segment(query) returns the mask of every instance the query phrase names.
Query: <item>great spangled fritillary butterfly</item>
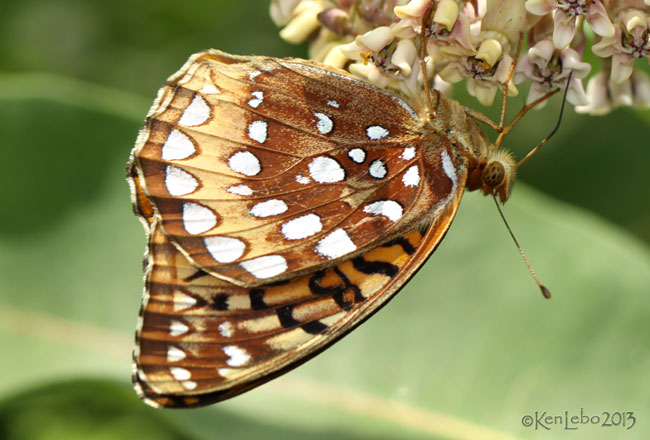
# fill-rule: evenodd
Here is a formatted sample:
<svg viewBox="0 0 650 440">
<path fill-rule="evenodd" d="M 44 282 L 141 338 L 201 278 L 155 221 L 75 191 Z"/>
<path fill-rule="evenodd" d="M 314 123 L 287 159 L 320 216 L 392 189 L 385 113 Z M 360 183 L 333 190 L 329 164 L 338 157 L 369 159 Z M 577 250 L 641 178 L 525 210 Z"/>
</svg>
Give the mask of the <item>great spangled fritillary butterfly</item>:
<svg viewBox="0 0 650 440">
<path fill-rule="evenodd" d="M 458 103 L 432 90 L 434 108 L 427 110 L 426 100 L 407 100 L 358 80 L 343 71 L 305 60 L 234 56 L 214 50 L 195 54 L 159 93 L 134 148 L 128 170 L 135 208 L 144 223 L 149 242 L 145 265 L 145 292 L 137 331 L 133 376 L 136 392 L 150 405 L 161 407 L 191 407 L 205 405 L 243 393 L 299 365 L 341 338 L 384 305 L 414 274 L 441 241 L 454 216 L 465 188 L 508 198 L 515 167 L 510 156 L 492 145 L 477 124 Z"/>
</svg>

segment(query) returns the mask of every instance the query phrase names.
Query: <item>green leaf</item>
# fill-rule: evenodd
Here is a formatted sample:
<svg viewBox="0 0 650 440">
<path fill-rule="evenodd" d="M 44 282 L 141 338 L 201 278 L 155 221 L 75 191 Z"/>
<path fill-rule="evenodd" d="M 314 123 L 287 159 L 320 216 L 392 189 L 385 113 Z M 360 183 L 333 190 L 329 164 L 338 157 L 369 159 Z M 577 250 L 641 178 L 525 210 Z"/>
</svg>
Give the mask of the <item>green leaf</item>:
<svg viewBox="0 0 650 440">
<path fill-rule="evenodd" d="M 156 440 L 188 440 L 194 438 L 170 422 L 167 417 L 140 404 L 132 398 L 131 391 L 123 382 L 92 380 L 68 380 L 63 382 L 29 390 L 12 396 L 0 404 L 0 431 L 3 439 L 48 440 L 98 440 L 121 439 Z"/>
</svg>

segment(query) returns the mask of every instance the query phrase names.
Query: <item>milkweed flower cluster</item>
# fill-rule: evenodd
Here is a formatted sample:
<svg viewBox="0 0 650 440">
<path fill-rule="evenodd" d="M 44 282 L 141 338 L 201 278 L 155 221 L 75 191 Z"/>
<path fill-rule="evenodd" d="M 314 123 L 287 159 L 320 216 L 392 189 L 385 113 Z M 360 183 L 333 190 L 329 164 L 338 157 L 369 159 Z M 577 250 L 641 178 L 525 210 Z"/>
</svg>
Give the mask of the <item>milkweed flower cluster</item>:
<svg viewBox="0 0 650 440">
<path fill-rule="evenodd" d="M 280 36 L 291 43 L 310 41 L 310 58 L 343 69 L 381 88 L 392 88 L 412 96 L 421 93 L 424 76 L 420 60 L 424 53 L 428 78 L 435 78 L 434 87 L 446 91 L 451 85 L 465 81 L 470 94 L 486 107 L 492 104 L 499 90 L 506 90 L 510 96 L 518 95 L 518 86 L 527 82 L 530 86 L 526 101 L 532 103 L 552 90 L 567 88 L 567 99 L 580 113 L 603 114 L 618 106 L 650 107 L 650 77 L 638 67 L 636 59 L 644 58 L 650 62 L 650 0 L 271 0 L 270 15 L 281 28 Z M 599 72 L 592 72 L 592 65 L 582 60 L 587 49 L 602 59 Z M 516 59 L 514 75 L 503 88 Z M 521 40 L 524 47 L 517 58 L 517 49 Z"/>
</svg>

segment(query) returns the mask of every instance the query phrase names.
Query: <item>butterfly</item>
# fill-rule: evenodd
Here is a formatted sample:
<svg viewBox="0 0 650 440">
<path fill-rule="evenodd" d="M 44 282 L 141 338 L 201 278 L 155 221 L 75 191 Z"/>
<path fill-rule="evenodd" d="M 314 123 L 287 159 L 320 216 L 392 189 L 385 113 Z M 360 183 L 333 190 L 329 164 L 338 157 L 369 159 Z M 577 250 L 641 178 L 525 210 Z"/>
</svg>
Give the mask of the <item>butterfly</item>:
<svg viewBox="0 0 650 440">
<path fill-rule="evenodd" d="M 494 146 L 461 104 L 434 91 L 422 99 L 405 98 L 360 81 L 344 71 L 306 60 L 234 56 L 213 49 L 193 55 L 159 92 L 136 142 L 127 169 L 134 207 L 147 232 L 148 246 L 145 258 L 145 288 L 134 349 L 133 378 L 136 391 L 145 402 L 156 407 L 198 407 L 236 396 L 293 369 L 343 337 L 387 303 L 409 280 L 435 250 L 451 224 L 465 189 L 496 195 L 505 203 L 510 193 L 516 167 L 510 155 Z"/>
</svg>

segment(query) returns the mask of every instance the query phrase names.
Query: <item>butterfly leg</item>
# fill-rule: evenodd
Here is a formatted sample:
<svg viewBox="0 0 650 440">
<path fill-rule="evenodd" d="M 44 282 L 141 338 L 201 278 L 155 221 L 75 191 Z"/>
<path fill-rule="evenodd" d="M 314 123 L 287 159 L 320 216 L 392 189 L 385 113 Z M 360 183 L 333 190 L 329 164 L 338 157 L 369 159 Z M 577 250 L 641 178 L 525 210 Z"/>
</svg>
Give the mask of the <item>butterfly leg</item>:
<svg viewBox="0 0 650 440">
<path fill-rule="evenodd" d="M 427 95 L 427 102 L 429 109 L 429 118 L 434 120 L 437 116 L 437 109 L 439 102 L 439 94 L 440 92 L 434 89 L 433 91 L 436 92 L 436 99 L 434 104 L 431 90 L 427 73 L 426 54 L 427 25 L 430 21 L 431 16 L 433 9 L 433 1 L 423 16 L 421 24 L 420 43 L 420 61 L 423 77 L 423 81 L 426 97 Z"/>
<path fill-rule="evenodd" d="M 463 106 L 462 108 L 467 115 L 479 122 L 481 122 L 487 125 L 491 128 L 496 132 L 499 133 L 502 131 L 502 127 L 495 123 L 491 119 L 480 112 L 475 110 L 468 107 Z"/>
<path fill-rule="evenodd" d="M 524 106 L 516 116 L 505 126 L 505 120 L 507 111 L 508 93 L 508 86 L 514 74 L 521 50 L 523 42 L 523 33 L 520 33 L 517 48 L 508 75 L 503 83 L 500 84 L 502 91 L 503 98 L 502 103 L 502 109 L 499 124 L 497 124 L 489 118 L 481 113 L 470 108 L 463 107 L 465 113 L 474 119 L 487 125 L 499 134 L 495 144 L 498 149 L 504 138 L 524 115 L 530 110 L 542 102 L 548 99 L 560 90 L 558 89 L 553 90 L 531 103 Z"/>
<path fill-rule="evenodd" d="M 504 82 L 500 84 L 502 91 L 502 108 L 499 126 L 501 130 L 497 130 L 498 133 L 501 133 L 505 125 L 505 121 L 507 109 L 508 95 L 509 85 L 511 81 L 518 62 L 523 42 L 523 38 L 524 34 L 520 31 L 517 47 L 507 76 Z"/>
<path fill-rule="evenodd" d="M 495 143 L 497 147 L 501 145 L 503 139 L 511 130 L 522 117 L 530 110 L 542 102 L 548 99 L 556 93 L 561 89 L 557 88 L 550 91 L 541 97 L 529 104 L 524 106 L 516 116 L 512 120 L 507 126 L 503 128 L 500 134 Z"/>
</svg>

